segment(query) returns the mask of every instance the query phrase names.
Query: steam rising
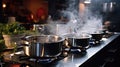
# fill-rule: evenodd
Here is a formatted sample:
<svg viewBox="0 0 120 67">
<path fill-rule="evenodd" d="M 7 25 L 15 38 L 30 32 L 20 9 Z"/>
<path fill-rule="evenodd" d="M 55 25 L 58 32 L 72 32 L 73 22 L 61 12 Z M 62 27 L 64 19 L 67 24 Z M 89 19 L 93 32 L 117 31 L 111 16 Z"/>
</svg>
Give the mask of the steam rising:
<svg viewBox="0 0 120 67">
<path fill-rule="evenodd" d="M 49 31 L 54 33 L 52 34 L 62 35 L 68 33 L 74 33 L 78 35 L 79 35 L 84 32 L 85 33 L 90 33 L 88 34 L 93 33 L 97 31 L 102 29 L 102 18 L 99 14 L 95 14 L 91 12 L 91 9 L 86 7 L 87 8 L 82 7 L 85 9 L 84 12 L 80 12 L 79 9 L 78 4 L 79 6 L 79 2 L 76 2 L 76 0 L 68 0 L 69 6 L 66 10 L 62 10 L 62 12 L 66 17 L 66 14 L 69 20 L 67 23 L 68 24 L 58 24 L 59 23 L 64 21 L 54 21 L 54 23 L 56 23 L 54 26 L 56 27 L 51 26 L 50 28 L 52 29 Z"/>
</svg>

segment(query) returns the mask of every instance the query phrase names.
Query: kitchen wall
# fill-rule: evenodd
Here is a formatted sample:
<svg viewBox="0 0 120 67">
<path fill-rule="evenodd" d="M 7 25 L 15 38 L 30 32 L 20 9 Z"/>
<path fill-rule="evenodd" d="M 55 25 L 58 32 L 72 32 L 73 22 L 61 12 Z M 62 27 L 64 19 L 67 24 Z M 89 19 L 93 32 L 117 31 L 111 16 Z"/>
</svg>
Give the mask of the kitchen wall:
<svg viewBox="0 0 120 67">
<path fill-rule="evenodd" d="M 61 10 L 62 10 L 66 9 L 67 5 L 67 1 L 69 0 L 48 0 L 48 4 L 49 6 L 48 7 L 49 11 L 48 9 L 48 14 L 51 15 L 51 16 L 53 20 L 57 20 L 61 18 L 59 16 L 61 15 L 59 15 Z"/>
<path fill-rule="evenodd" d="M 34 17 L 35 21 L 39 21 L 39 19 L 47 19 L 48 15 L 50 15 L 55 19 L 59 19 L 59 10 L 63 10 L 67 8 L 68 6 L 67 1 L 69 0 L 2 0 L 2 1 L 0 0 L 1 5 L 3 1 L 4 2 L 7 3 L 5 4 L 11 3 L 12 8 L 10 8 L 10 9 L 9 11 L 7 8 L 6 13 L 10 14 L 11 17 L 11 13 L 14 17 L 14 14 L 18 16 L 17 14 L 20 13 L 18 14 L 22 15 L 23 18 L 17 20 L 20 20 L 22 22 L 30 22 L 28 21 L 23 21 L 25 18 L 27 13 L 29 14 L 33 14 L 33 18 L 32 16 L 33 19 Z M 120 16 L 120 0 L 91 0 L 91 4 L 87 6 L 90 7 L 93 13 L 100 13 L 103 17 L 103 24 L 105 21 L 109 21 L 111 22 L 110 31 L 120 31 L 120 18 L 119 20 Z M 105 3 L 109 3 L 111 2 L 115 2 L 114 7 L 114 8 L 113 12 L 108 12 L 110 11 L 103 12 L 103 4 Z M 3 8 L 0 8 L 1 10 L 0 10 L 2 14 L 2 9 Z M 12 6 L 15 5 L 14 7 Z M 10 10 L 12 9 L 13 9 L 14 10 Z M 81 1 L 83 0 L 79 0 Z M 31 15 L 29 16 L 31 17 Z"/>
<path fill-rule="evenodd" d="M 15 19 L 21 22 L 25 22 L 24 23 L 32 21 L 31 20 L 31 19 L 36 21 L 45 20 L 47 18 L 48 12 L 48 1 L 46 0 L 1 0 L 3 1 L 1 2 L 6 4 L 6 6 L 5 10 L 4 10 L 7 17 L 11 16 L 15 16 L 17 18 Z"/>
<path fill-rule="evenodd" d="M 109 3 L 113 2 L 114 3 L 113 6 L 113 11 L 104 13 L 104 17 L 106 21 L 110 21 L 111 23 L 111 24 L 109 28 L 110 31 L 113 32 L 120 32 L 120 18 L 119 20 L 120 16 L 120 0 L 109 0 L 108 4 Z"/>
<path fill-rule="evenodd" d="M 106 21 L 110 21 L 110 24 L 109 31 L 114 32 L 120 32 L 120 0 L 91 0 L 91 3 L 85 6 L 88 7 L 91 11 L 92 13 L 98 15 L 102 16 L 103 20 L 103 25 Z M 103 11 L 104 4 L 106 4 L 107 2 L 107 4 L 106 8 L 107 6 L 106 11 Z M 79 0 L 81 1 L 83 0 Z"/>
<path fill-rule="evenodd" d="M 41 17 L 37 15 L 40 13 L 40 12 L 45 14 L 42 14 L 44 15 L 44 19 L 43 17 L 44 21 L 47 17 L 48 13 L 48 2 L 43 0 L 25 0 L 24 4 L 27 9 L 28 7 L 28 11 L 29 9 L 33 14 L 35 19 L 37 20 L 38 19 L 42 19 L 42 15 L 41 16 Z M 43 10 L 43 11 L 42 12 L 42 10 Z"/>
</svg>

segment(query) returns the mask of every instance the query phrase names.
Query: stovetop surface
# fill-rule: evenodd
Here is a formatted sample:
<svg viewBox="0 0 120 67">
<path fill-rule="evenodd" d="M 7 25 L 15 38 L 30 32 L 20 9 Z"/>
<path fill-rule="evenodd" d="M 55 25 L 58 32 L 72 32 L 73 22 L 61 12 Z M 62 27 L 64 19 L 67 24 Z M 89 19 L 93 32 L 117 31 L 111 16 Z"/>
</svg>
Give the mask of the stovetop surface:
<svg viewBox="0 0 120 67">
<path fill-rule="evenodd" d="M 77 54 L 75 55 L 79 54 L 79 57 L 81 54 L 81 56 L 86 54 L 86 51 L 82 52 L 77 52 L 79 51 L 75 52 L 63 51 L 59 56 L 53 57 L 36 57 L 38 58 L 34 57 L 31 57 L 27 56 L 22 53 L 24 51 L 21 51 L 20 55 L 19 53 L 13 54 L 15 55 L 11 54 L 11 57 L 8 57 L 11 59 L 4 61 L 4 67 L 56 67 L 56 66 L 59 62 L 59 61 L 69 57 L 72 55 L 70 54 Z"/>
<path fill-rule="evenodd" d="M 50 57 L 45 58 L 41 57 L 40 58 L 30 57 L 24 55 L 23 51 L 19 51 L 23 53 L 18 53 L 20 52 L 13 54 L 11 54 L 8 56 L 9 55 L 5 56 L 4 55 L 5 61 L 1 62 L 0 63 L 0 67 L 2 62 L 3 63 L 3 67 L 63 67 L 58 65 L 61 65 L 61 62 L 63 64 L 67 63 L 66 64 L 66 65 L 69 64 L 68 66 L 73 64 L 76 63 L 77 65 L 77 62 L 83 62 L 82 59 L 83 58 L 89 58 L 89 54 L 91 55 L 92 54 L 87 52 L 91 51 L 89 52 L 91 52 L 92 49 L 92 52 L 94 48 L 95 50 L 102 47 L 99 47 L 99 46 L 98 44 L 98 47 L 97 47 L 90 49 L 88 49 L 94 46 L 88 46 L 90 47 L 86 49 L 85 48 L 82 52 L 81 49 L 74 47 L 76 48 L 67 49 L 69 50 L 65 49 L 66 50 L 62 52 L 62 54 L 56 57 L 52 57 L 48 58 Z M 99 45 L 101 46 L 105 46 L 104 45 L 103 43 L 102 45 Z M 64 63 L 63 62 L 64 60 Z"/>
</svg>

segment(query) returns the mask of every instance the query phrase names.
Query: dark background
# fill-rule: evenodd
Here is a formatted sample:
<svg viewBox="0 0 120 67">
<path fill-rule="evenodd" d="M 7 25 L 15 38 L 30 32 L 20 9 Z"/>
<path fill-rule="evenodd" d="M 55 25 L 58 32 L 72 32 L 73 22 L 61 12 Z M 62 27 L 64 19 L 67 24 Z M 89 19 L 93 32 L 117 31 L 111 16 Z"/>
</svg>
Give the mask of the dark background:
<svg viewBox="0 0 120 67">
<path fill-rule="evenodd" d="M 92 1 L 90 5 L 87 7 L 90 7 L 92 12 L 94 13 L 98 13 L 103 16 L 103 23 L 106 21 L 110 21 L 111 22 L 111 26 L 110 26 L 109 30 L 113 32 L 113 31 L 116 32 L 120 32 L 120 0 L 90 0 Z M 48 1 L 48 15 L 51 15 L 53 20 L 56 20 L 60 18 L 59 15 L 60 17 L 60 12 L 61 10 L 65 10 L 69 5 L 68 6 L 68 1 L 71 1 L 69 0 L 46 0 L 44 1 Z M 114 6 L 114 10 L 111 12 L 108 11 L 104 12 L 102 10 L 103 6 L 101 5 L 104 3 L 110 3 L 111 2 L 116 2 L 116 4 Z M 1 22 L 5 21 L 6 23 L 6 17 L 3 16 L 2 7 L 2 0 L 0 0 L 0 22 L 3 21 Z M 82 1 L 80 0 L 76 0 L 76 2 Z M 78 7 L 76 4 L 75 7 Z"/>
<path fill-rule="evenodd" d="M 110 28 L 109 26 L 109 31 L 114 32 L 120 32 L 120 0 L 91 0 L 91 4 L 89 5 L 87 5 L 91 10 L 94 14 L 97 13 L 99 13 L 103 18 L 103 25 L 105 21 L 110 21 L 111 23 Z M 62 10 L 67 8 L 68 6 L 68 0 L 49 0 L 49 13 L 52 17 L 52 18 L 56 20 L 57 19 L 59 19 L 59 15 L 58 17 L 59 14 L 59 11 L 57 10 Z M 108 10 L 105 12 L 101 11 L 103 10 L 103 3 L 110 3 L 111 2 L 115 2 L 115 5 L 112 7 L 114 8 L 112 12 L 109 11 L 109 7 Z M 83 0 L 76 0 L 76 2 L 81 1 Z M 64 5 L 66 6 L 61 6 Z M 76 5 L 75 7 L 77 7 Z"/>
</svg>

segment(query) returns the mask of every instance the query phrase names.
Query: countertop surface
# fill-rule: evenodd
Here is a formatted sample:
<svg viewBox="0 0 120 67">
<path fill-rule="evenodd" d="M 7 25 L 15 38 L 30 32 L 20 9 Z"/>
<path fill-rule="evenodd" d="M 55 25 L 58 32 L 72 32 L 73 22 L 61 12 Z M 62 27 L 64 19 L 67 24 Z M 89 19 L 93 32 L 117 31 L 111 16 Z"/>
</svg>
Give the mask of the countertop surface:
<svg viewBox="0 0 120 67">
<path fill-rule="evenodd" d="M 117 38 L 118 35 L 114 35 L 108 38 L 103 38 L 102 40 L 104 41 L 99 45 L 91 47 L 85 51 L 88 52 L 83 56 L 77 54 L 73 54 L 67 57 L 60 61 L 59 60 L 59 65 L 58 63 L 56 67 L 79 67 L 81 65 L 89 59 L 93 57 L 91 56 L 93 56 L 98 52 L 104 48 L 106 46 L 113 40 L 116 38 Z M 61 66 L 61 65 L 62 65 L 63 66 Z"/>
<path fill-rule="evenodd" d="M 106 46 L 112 41 L 118 37 L 120 35 L 118 34 L 113 34 L 113 35 L 107 38 L 102 38 L 102 40 L 101 44 L 97 45 L 98 46 L 93 46 L 87 49 L 86 50 L 86 51 L 78 53 L 69 53 L 63 52 L 65 53 L 61 56 L 57 58 L 60 58 L 50 63 L 46 63 L 45 61 L 41 63 L 32 61 L 20 60 L 18 59 L 18 55 L 20 59 L 19 52 L 16 52 L 17 57 L 15 56 L 13 55 L 15 54 L 11 54 L 4 56 L 4 58 L 9 59 L 10 63 L 9 62 L 5 62 L 7 63 L 5 64 L 6 66 L 7 67 L 7 64 L 8 63 L 9 63 L 9 66 L 12 64 L 24 65 L 28 65 L 28 66 L 29 67 L 49 67 L 47 66 L 52 67 L 78 67 L 82 65 L 84 63 L 89 59 L 93 57 L 95 54 L 101 50 Z M 20 51 L 21 53 L 24 51 Z M 27 66 L 23 66 L 23 67 L 27 67 Z"/>
</svg>

